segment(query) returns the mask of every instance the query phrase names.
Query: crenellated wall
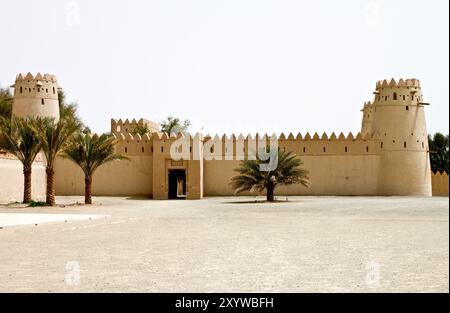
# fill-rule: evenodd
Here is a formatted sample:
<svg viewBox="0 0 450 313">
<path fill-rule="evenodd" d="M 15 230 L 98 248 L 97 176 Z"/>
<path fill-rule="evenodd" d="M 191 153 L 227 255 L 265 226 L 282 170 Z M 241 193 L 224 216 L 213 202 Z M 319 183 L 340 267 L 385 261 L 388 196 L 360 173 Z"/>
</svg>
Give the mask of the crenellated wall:
<svg viewBox="0 0 450 313">
<path fill-rule="evenodd" d="M 303 168 L 308 170 L 311 182 L 309 190 L 299 185 L 280 188 L 276 191 L 276 195 L 408 195 L 431 196 L 431 177 L 424 107 L 419 81 L 414 79 L 395 81 L 377 81 L 374 101 L 364 103 L 361 132 L 355 135 L 334 134 L 281 134 L 276 140 L 281 149 L 294 152 L 303 162 Z M 151 195 L 155 199 L 167 199 L 169 195 L 169 171 L 180 169 L 186 172 L 186 198 L 199 199 L 205 196 L 226 196 L 234 194 L 230 186 L 230 178 L 236 175 L 235 169 L 241 160 L 249 156 L 252 151 L 258 151 L 261 145 L 267 146 L 270 137 L 258 134 L 254 137 L 242 134 L 229 136 L 171 135 L 158 132 L 156 126 L 145 120 L 112 120 L 111 131 L 118 141 L 116 147 L 117 151 L 129 157 L 129 162 L 118 161 L 103 167 L 95 174 L 93 192 L 97 195 Z M 57 160 L 57 190 L 59 194 L 82 194 L 84 181 L 80 171 L 67 160 Z M 143 136 L 130 134 L 134 127 L 145 123 L 153 127 L 152 133 Z M 171 158 L 174 151 L 181 155 L 180 159 Z M 76 178 L 74 183 L 71 174 Z"/>
<path fill-rule="evenodd" d="M 436 173 L 432 173 L 432 192 L 433 196 L 444 196 L 448 197 L 449 195 L 449 178 L 448 174 L 444 171 L 443 173 L 438 172 Z"/>
<path fill-rule="evenodd" d="M 290 134 L 286 137 L 283 133 L 278 140 L 278 145 L 282 150 L 294 152 L 304 162 L 303 167 L 309 171 L 312 184 L 309 190 L 299 185 L 280 188 L 275 194 L 282 195 L 375 195 L 378 191 L 378 183 L 380 156 L 380 142 L 378 138 L 363 138 L 359 132 L 356 137 L 351 133 L 346 137 L 342 133 L 337 137 L 333 132 L 329 137 L 326 133 L 320 136 L 316 133 L 312 136 L 308 133 L 304 136 Z M 234 169 L 238 167 L 240 161 L 235 157 L 241 155 L 240 150 L 236 150 L 236 136 L 229 138 L 223 136 L 220 141 L 216 135 L 214 142 L 214 147 L 222 145 L 221 157 L 216 153 L 212 153 L 215 157 L 222 160 L 204 160 L 204 190 L 205 196 L 234 195 L 229 183 L 231 178 L 236 175 Z M 237 138 L 244 139 L 245 144 L 243 150 L 247 156 L 249 142 L 256 141 L 256 149 L 259 149 L 257 137 L 239 135 Z M 234 157 L 230 160 L 225 160 L 226 143 L 227 139 L 234 143 L 228 147 L 234 149 Z"/>
</svg>

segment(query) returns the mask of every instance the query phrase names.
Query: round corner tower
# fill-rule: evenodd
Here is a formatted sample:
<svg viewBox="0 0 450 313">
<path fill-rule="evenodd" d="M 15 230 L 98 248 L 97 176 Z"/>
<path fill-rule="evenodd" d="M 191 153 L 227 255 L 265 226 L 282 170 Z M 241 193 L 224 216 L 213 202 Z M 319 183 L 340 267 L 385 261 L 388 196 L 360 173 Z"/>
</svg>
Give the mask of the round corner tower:
<svg viewBox="0 0 450 313">
<path fill-rule="evenodd" d="M 14 94 L 12 110 L 13 115 L 21 117 L 30 116 L 49 117 L 59 121 L 58 83 L 55 76 L 47 74 L 42 76 L 39 72 L 35 77 L 30 73 L 25 75 L 21 74 L 17 75 L 15 83 L 12 87 L 14 88 Z"/>
<path fill-rule="evenodd" d="M 430 161 L 428 147 L 428 136 L 425 117 L 425 108 L 428 104 L 423 102 L 420 83 L 417 79 L 400 79 L 398 83 L 393 79 L 389 82 L 385 80 L 377 82 L 374 101 L 365 108 L 366 118 L 363 127 L 367 133 L 378 134 L 380 141 L 381 157 L 379 183 L 379 195 L 395 195 L 404 196 L 408 195 L 425 196 L 432 196 Z"/>
</svg>

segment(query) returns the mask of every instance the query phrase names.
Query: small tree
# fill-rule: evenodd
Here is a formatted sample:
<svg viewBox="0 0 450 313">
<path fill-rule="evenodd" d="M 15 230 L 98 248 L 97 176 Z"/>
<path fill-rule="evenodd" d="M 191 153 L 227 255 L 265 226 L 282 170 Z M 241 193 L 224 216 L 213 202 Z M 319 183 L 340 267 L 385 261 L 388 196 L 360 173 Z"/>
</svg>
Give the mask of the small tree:
<svg viewBox="0 0 450 313">
<path fill-rule="evenodd" d="M 449 172 L 449 136 L 438 132 L 433 135 L 434 136 L 429 135 L 428 138 L 429 145 L 430 155 L 431 168 L 434 173 L 439 172 L 445 172 L 443 171 Z"/>
<path fill-rule="evenodd" d="M 136 135 L 138 134 L 142 136 L 146 134 L 151 132 L 147 124 L 142 124 L 144 125 L 137 124 L 139 125 L 134 126 L 131 132 L 132 135 Z"/>
<path fill-rule="evenodd" d="M 92 204 L 92 187 L 93 175 L 97 168 L 106 163 L 115 160 L 120 160 L 127 159 L 126 157 L 120 154 L 116 154 L 114 151 L 116 140 L 111 136 L 104 134 L 100 136 L 80 133 L 75 133 L 73 140 L 73 144 L 66 148 L 64 153 L 64 157 L 68 158 L 78 165 L 83 170 L 85 177 L 85 204 Z"/>
<path fill-rule="evenodd" d="M 46 168 L 47 180 L 46 201 L 48 205 L 55 206 L 55 192 L 54 169 L 56 157 L 63 152 L 66 147 L 70 144 L 70 140 L 75 131 L 79 130 L 80 126 L 76 121 L 71 120 L 61 119 L 55 123 L 54 119 L 44 118 L 37 118 L 37 129 L 38 129 L 42 144 L 42 149 L 47 162 Z"/>
<path fill-rule="evenodd" d="M 308 188 L 310 183 L 307 170 L 299 168 L 303 163 L 293 152 L 285 152 L 278 148 L 278 161 L 276 168 L 270 171 L 261 171 L 261 165 L 267 163 L 257 156 L 256 160 L 249 160 L 247 159 L 240 162 L 240 166 L 234 170 L 240 174 L 231 178 L 231 184 L 236 194 L 246 191 L 254 192 L 255 191 L 261 193 L 266 189 L 267 202 L 274 202 L 274 190 L 281 185 L 285 185 L 300 184 Z"/>
<path fill-rule="evenodd" d="M 9 89 L 0 88 L 0 117 L 10 118 L 12 114 L 12 107 L 13 97 L 11 94 Z"/>
<path fill-rule="evenodd" d="M 24 185 L 23 203 L 30 203 L 32 195 L 32 165 L 41 148 L 41 143 L 38 131 L 34 128 L 35 118 L 24 118 L 14 117 L 10 118 L 0 117 L 0 148 L 5 150 L 15 155 L 23 165 Z"/>
<path fill-rule="evenodd" d="M 166 120 L 161 123 L 160 122 L 161 130 L 161 131 L 170 134 L 175 133 L 175 134 L 188 132 L 187 131 L 188 129 L 191 124 L 189 120 L 187 118 L 186 120 L 182 122 L 179 118 L 175 118 L 171 116 L 169 116 Z"/>
</svg>

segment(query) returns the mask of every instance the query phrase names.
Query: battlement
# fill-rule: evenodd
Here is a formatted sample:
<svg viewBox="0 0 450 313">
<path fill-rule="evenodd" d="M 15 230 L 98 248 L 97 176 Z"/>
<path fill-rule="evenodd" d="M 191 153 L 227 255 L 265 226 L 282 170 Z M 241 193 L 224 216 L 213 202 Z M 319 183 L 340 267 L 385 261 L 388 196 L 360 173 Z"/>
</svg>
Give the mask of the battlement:
<svg viewBox="0 0 450 313">
<path fill-rule="evenodd" d="M 128 119 L 123 120 L 121 119 L 111 119 L 111 131 L 113 134 L 124 133 L 122 134 L 131 133 L 136 126 L 144 126 L 146 125 L 150 131 L 151 132 L 158 132 L 159 130 L 159 125 L 156 123 L 152 121 L 141 118 L 141 119 L 137 120 L 133 118 L 131 121 Z"/>
<path fill-rule="evenodd" d="M 420 88 L 420 82 L 419 80 L 414 78 L 410 79 L 405 79 L 401 78 L 397 83 L 393 77 L 390 81 L 386 80 L 387 79 L 383 80 L 377 81 L 376 85 L 376 89 L 378 90 L 384 88 L 391 88 L 410 87 L 415 87 Z"/>
<path fill-rule="evenodd" d="M 26 81 L 43 81 L 57 83 L 57 79 L 55 75 L 51 75 L 47 73 L 43 75 L 40 73 L 38 72 L 35 77 L 29 72 L 27 73 L 19 73 L 16 77 L 16 84 L 17 82 Z"/>
<path fill-rule="evenodd" d="M 57 81 L 56 76 L 48 74 L 40 75 L 42 74 L 38 73 L 34 76 L 30 73 L 26 74 L 18 74 L 15 83 L 10 87 L 14 88 L 14 96 L 17 98 L 35 98 L 54 99 L 58 100 L 58 91 L 59 87 Z"/>
</svg>

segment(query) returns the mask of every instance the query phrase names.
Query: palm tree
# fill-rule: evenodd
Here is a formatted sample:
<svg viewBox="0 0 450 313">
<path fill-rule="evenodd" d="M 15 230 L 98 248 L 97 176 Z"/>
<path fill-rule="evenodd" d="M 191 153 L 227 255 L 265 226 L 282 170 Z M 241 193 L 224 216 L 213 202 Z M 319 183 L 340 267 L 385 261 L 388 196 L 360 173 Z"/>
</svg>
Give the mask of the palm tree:
<svg viewBox="0 0 450 313">
<path fill-rule="evenodd" d="M 37 130 L 38 128 L 42 144 L 42 149 L 47 162 L 46 168 L 47 180 L 46 201 L 48 205 L 55 206 L 55 192 L 54 169 L 56 157 L 62 153 L 65 148 L 69 145 L 75 131 L 79 130 L 80 126 L 76 121 L 71 120 L 61 119 L 55 123 L 54 119 L 44 118 L 37 118 Z"/>
<path fill-rule="evenodd" d="M 95 134 L 93 135 L 90 134 L 76 133 L 72 144 L 66 148 L 63 156 L 73 161 L 83 170 L 85 177 L 85 204 L 92 204 L 92 186 L 93 174 L 98 167 L 110 161 L 117 160 L 127 159 L 124 155 L 114 153 L 114 149 L 116 141 L 113 137 L 106 134 L 99 136 Z"/>
<path fill-rule="evenodd" d="M 309 187 L 310 181 L 309 183 L 308 171 L 299 168 L 303 163 L 293 152 L 286 152 L 278 148 L 278 160 L 276 168 L 274 170 L 266 171 L 261 171 L 261 166 L 259 165 L 268 164 L 257 156 L 256 160 L 248 160 L 248 159 L 241 161 L 240 166 L 234 170 L 240 174 L 231 178 L 231 184 L 236 194 L 246 191 L 254 192 L 255 191 L 261 193 L 265 190 L 267 191 L 267 202 L 274 202 L 274 190 L 281 185 L 285 185 L 300 184 L 306 187 Z"/>
<path fill-rule="evenodd" d="M 4 149 L 17 157 L 23 165 L 24 185 L 23 203 L 30 203 L 32 195 L 32 165 L 41 148 L 41 143 L 38 132 L 34 127 L 34 118 L 22 118 L 16 117 L 10 118 L 0 117 L 0 148 Z"/>
</svg>

